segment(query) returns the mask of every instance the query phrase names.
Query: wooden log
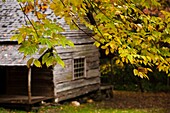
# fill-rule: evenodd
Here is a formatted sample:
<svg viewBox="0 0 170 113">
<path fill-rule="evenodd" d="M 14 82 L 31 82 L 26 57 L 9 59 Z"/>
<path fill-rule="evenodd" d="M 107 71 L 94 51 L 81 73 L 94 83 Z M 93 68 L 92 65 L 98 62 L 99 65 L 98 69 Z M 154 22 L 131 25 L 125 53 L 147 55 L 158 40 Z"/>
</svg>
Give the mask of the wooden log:
<svg viewBox="0 0 170 113">
<path fill-rule="evenodd" d="M 63 49 L 64 48 L 60 46 L 56 46 L 55 48 L 57 51 L 57 53 L 65 53 L 76 52 L 80 51 L 91 50 L 95 49 L 96 50 L 97 49 L 98 51 L 98 48 L 91 44 L 85 44 L 83 45 L 75 45 L 75 47 L 71 47 L 67 46 L 67 47 Z"/>
<path fill-rule="evenodd" d="M 59 54 L 59 56 L 62 57 L 60 58 L 64 60 L 71 59 L 79 57 L 83 57 L 82 56 L 89 58 L 87 57 L 94 57 L 95 55 L 96 60 L 99 56 L 99 55 L 98 51 L 81 51 L 80 52 L 76 52 L 72 53 L 74 52 L 66 53 Z"/>
<path fill-rule="evenodd" d="M 100 75 L 99 69 L 98 68 L 96 69 L 92 69 L 87 71 L 87 76 L 85 77 L 89 78 L 94 77 L 99 77 Z"/>
<path fill-rule="evenodd" d="M 87 94 L 88 93 L 99 89 L 100 85 L 99 83 L 95 84 L 92 84 L 91 86 L 91 84 L 86 86 L 80 87 L 73 89 L 61 92 L 58 92 L 56 96 L 57 99 L 58 97 L 58 101 L 60 101 L 72 98 L 85 94 Z"/>
<path fill-rule="evenodd" d="M 97 68 L 99 72 L 99 61 L 94 61 L 96 62 L 87 62 L 86 65 L 86 70 L 95 69 Z"/>
<path fill-rule="evenodd" d="M 87 78 L 82 79 L 74 80 L 66 82 L 60 83 L 55 82 L 57 83 L 55 83 L 56 93 L 69 90 L 74 89 L 76 88 L 85 86 L 95 84 L 100 83 L 100 78 L 98 77 L 93 77 L 95 78 L 91 78 L 85 79 Z"/>
<path fill-rule="evenodd" d="M 63 60 L 65 64 L 66 67 L 64 68 L 59 65 L 55 65 L 53 69 L 53 75 L 56 76 L 54 75 L 59 75 L 63 73 L 67 73 L 72 72 L 73 66 L 73 59 L 66 59 L 68 60 Z"/>
</svg>

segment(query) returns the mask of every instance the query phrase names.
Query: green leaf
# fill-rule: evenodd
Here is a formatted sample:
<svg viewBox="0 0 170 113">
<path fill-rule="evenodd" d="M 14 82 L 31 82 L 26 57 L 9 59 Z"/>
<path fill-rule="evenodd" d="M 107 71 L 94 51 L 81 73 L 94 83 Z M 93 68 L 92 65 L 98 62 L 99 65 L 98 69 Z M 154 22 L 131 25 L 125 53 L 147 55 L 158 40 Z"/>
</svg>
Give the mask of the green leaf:
<svg viewBox="0 0 170 113">
<path fill-rule="evenodd" d="M 49 55 L 50 57 L 50 53 L 45 53 L 47 54 L 43 55 L 42 60 L 42 64 L 46 63 L 46 60 L 47 62 Z"/>
<path fill-rule="evenodd" d="M 170 77 L 170 73 L 169 72 L 168 77 Z"/>
<path fill-rule="evenodd" d="M 57 63 L 59 64 L 64 68 L 65 67 L 65 63 L 64 63 L 62 59 L 61 61 L 61 59 L 58 55 L 56 58 Z"/>
<path fill-rule="evenodd" d="M 44 53 L 47 49 L 47 47 L 44 47 L 40 49 L 39 53 L 40 55 Z"/>
<path fill-rule="evenodd" d="M 49 67 L 53 65 L 54 63 L 54 56 L 52 56 L 48 57 L 48 59 L 46 61 L 46 66 Z"/>
<path fill-rule="evenodd" d="M 34 58 L 30 58 L 27 62 L 27 67 L 30 68 L 30 67 L 33 62 Z"/>
<path fill-rule="evenodd" d="M 35 59 L 34 61 L 34 65 L 37 67 L 41 67 L 41 64 L 39 60 Z"/>
<path fill-rule="evenodd" d="M 17 34 L 15 35 L 14 35 L 9 39 L 12 41 L 14 41 L 18 39 L 19 35 Z"/>
<path fill-rule="evenodd" d="M 67 40 L 67 45 L 72 46 L 70 47 L 74 47 L 74 43 L 70 40 Z"/>
</svg>

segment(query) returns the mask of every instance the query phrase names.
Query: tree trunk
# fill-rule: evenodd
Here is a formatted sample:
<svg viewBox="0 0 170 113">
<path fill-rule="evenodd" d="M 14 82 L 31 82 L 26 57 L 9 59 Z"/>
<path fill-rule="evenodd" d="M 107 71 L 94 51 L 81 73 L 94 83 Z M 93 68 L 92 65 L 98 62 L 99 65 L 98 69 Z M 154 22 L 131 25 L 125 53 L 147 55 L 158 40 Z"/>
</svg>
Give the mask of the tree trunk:
<svg viewBox="0 0 170 113">
<path fill-rule="evenodd" d="M 141 78 L 137 78 L 139 79 L 137 80 L 140 91 L 143 93 L 144 91 L 141 80 Z"/>
<path fill-rule="evenodd" d="M 31 68 L 29 68 L 28 71 L 28 102 L 30 105 L 31 101 Z"/>
<path fill-rule="evenodd" d="M 170 82 L 170 78 L 167 74 L 167 85 L 169 88 Z"/>
</svg>

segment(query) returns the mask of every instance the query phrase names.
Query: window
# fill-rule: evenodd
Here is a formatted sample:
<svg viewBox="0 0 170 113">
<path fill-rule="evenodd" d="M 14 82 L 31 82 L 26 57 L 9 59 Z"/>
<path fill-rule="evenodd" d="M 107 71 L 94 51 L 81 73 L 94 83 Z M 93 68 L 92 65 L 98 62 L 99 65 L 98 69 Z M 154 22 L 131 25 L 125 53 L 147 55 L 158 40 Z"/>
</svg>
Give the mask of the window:
<svg viewBox="0 0 170 113">
<path fill-rule="evenodd" d="M 80 78 L 85 77 L 85 66 L 86 68 L 85 63 L 85 58 L 76 58 L 78 59 L 74 59 L 74 77 L 72 78 L 76 79 Z"/>
</svg>

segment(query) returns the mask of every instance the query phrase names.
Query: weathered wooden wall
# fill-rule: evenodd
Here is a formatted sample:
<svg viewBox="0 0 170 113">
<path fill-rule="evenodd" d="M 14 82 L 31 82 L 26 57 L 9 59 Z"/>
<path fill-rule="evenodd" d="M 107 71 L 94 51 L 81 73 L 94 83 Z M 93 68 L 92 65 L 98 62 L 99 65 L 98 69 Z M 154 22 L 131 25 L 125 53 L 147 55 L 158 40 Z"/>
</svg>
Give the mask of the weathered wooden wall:
<svg viewBox="0 0 170 113">
<path fill-rule="evenodd" d="M 94 45 L 90 43 L 88 45 L 87 43 L 85 44 L 77 45 L 73 48 L 68 47 L 64 49 L 60 47 L 56 47 L 57 50 L 59 54 L 64 61 L 66 65 L 65 69 L 58 65 L 55 66 L 53 71 L 54 77 L 55 92 L 54 92 L 57 99 L 58 97 L 59 101 L 71 98 L 82 95 L 87 93 L 98 89 L 100 84 L 100 80 L 99 75 L 100 77 L 99 68 L 99 54 L 98 50 Z M 73 62 L 74 58 L 80 58 L 78 57 L 82 57 L 86 59 L 86 76 L 82 78 L 73 80 Z"/>
<path fill-rule="evenodd" d="M 99 77 L 96 77 L 92 78 L 88 78 L 90 79 L 83 78 L 85 79 L 80 79 L 72 81 L 64 82 L 63 84 L 61 83 L 57 85 L 56 84 L 56 89 L 57 89 L 55 93 L 56 93 L 56 97 L 58 98 L 58 101 L 60 101 L 76 97 L 81 95 L 86 94 L 93 91 L 98 90 L 100 86 L 100 81 Z"/>
</svg>

